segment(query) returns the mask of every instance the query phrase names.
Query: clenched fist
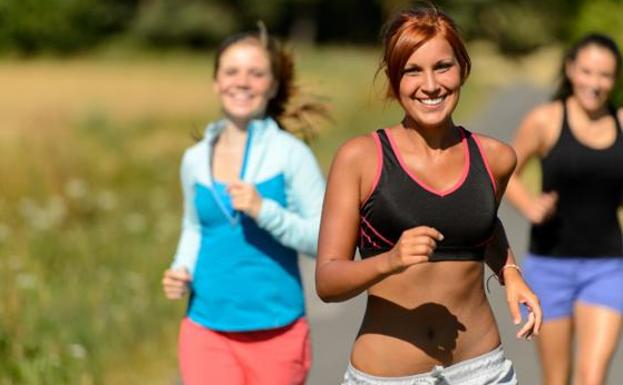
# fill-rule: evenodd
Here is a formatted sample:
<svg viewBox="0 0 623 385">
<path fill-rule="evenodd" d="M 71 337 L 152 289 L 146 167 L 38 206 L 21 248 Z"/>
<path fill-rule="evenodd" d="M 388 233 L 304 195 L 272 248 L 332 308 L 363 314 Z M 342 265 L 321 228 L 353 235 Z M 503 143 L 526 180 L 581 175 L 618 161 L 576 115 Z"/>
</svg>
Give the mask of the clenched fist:
<svg viewBox="0 0 623 385">
<path fill-rule="evenodd" d="M 191 276 L 186 268 L 180 269 L 168 269 L 164 272 L 162 281 L 163 289 L 165 296 L 169 299 L 180 299 L 184 297 L 189 291 L 189 284 L 191 280 Z"/>
<path fill-rule="evenodd" d="M 232 201 L 232 205 L 234 209 L 242 212 L 255 219 L 259 214 L 262 203 L 262 199 L 254 185 L 240 181 L 235 181 L 230 184 L 227 189 Z"/>
<path fill-rule="evenodd" d="M 419 226 L 404 231 L 398 241 L 388 253 L 389 269 L 391 273 L 397 273 L 402 271 L 412 265 L 427 262 L 437 246 L 437 242 L 443 240 L 443 235 L 434 228 L 426 226 Z"/>
</svg>

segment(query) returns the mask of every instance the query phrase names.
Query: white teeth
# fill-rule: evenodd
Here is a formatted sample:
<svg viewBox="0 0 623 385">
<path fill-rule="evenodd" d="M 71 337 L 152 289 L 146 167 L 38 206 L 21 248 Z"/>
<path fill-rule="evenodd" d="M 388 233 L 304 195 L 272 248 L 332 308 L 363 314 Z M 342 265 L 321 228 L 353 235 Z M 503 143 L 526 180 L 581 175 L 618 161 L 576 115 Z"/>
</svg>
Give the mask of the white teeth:
<svg viewBox="0 0 623 385">
<path fill-rule="evenodd" d="M 243 93 L 239 93 L 237 94 L 232 94 L 231 96 L 236 100 L 242 101 L 250 99 L 252 97 L 248 94 Z"/>
<path fill-rule="evenodd" d="M 435 105 L 441 103 L 444 98 L 445 97 L 438 97 L 440 98 L 430 99 L 420 99 L 421 102 L 427 105 Z"/>
</svg>

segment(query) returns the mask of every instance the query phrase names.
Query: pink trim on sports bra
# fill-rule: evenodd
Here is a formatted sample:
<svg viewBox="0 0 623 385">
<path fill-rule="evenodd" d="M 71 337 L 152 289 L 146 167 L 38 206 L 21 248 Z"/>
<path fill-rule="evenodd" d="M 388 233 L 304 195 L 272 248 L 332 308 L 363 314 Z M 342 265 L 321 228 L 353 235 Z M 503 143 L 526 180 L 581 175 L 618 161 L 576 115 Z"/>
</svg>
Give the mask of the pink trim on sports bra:
<svg viewBox="0 0 623 385">
<path fill-rule="evenodd" d="M 464 148 L 464 165 L 462 174 L 456 184 L 452 187 L 443 191 L 439 191 L 421 181 L 419 178 L 409 171 L 395 143 L 392 135 L 389 130 L 385 129 L 384 130 L 389 140 L 392 149 L 401 167 L 416 183 L 429 192 L 438 196 L 443 197 L 448 195 L 460 188 L 466 179 L 470 168 L 470 159 L 469 148 L 466 137 L 463 131 L 462 127 L 458 127 L 461 137 L 461 141 Z"/>
<path fill-rule="evenodd" d="M 368 227 L 372 230 L 374 234 L 389 245 L 394 247 L 394 243 L 390 241 L 383 236 L 367 221 L 365 217 L 362 216 L 361 219 L 367 226 Z"/>
<path fill-rule="evenodd" d="M 381 246 L 379 245 L 371 239 L 371 238 L 361 227 L 360 231 L 361 235 L 367 239 L 368 243 L 372 244 L 374 246 L 372 247 L 380 248 Z"/>
</svg>

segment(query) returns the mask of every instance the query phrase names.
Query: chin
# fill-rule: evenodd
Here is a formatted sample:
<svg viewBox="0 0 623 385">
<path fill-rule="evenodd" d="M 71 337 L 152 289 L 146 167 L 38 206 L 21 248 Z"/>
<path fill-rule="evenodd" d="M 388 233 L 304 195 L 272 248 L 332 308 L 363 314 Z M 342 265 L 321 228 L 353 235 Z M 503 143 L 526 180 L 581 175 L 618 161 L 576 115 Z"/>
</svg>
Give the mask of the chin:
<svg viewBox="0 0 623 385">
<path fill-rule="evenodd" d="M 423 113 L 412 116 L 413 121 L 417 124 L 423 127 L 433 128 L 442 126 L 446 125 L 451 119 L 451 115 L 445 111 L 441 111 L 433 113 Z"/>
<path fill-rule="evenodd" d="M 600 100 L 598 101 L 592 100 L 588 101 L 581 101 L 580 103 L 583 108 L 587 111 L 591 112 L 595 112 L 599 110 L 606 105 L 607 101 L 608 100 Z"/>
<path fill-rule="evenodd" d="M 235 120 L 250 120 L 262 115 L 261 113 L 256 110 L 246 109 L 224 109 L 224 114 L 228 117 Z"/>
</svg>

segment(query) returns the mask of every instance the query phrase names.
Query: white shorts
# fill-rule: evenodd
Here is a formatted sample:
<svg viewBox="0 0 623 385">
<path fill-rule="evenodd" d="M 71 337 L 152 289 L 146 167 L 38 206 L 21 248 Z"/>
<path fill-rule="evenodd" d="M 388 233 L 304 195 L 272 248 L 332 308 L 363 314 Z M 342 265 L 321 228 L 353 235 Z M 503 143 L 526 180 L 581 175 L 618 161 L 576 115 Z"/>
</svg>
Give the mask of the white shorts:
<svg viewBox="0 0 623 385">
<path fill-rule="evenodd" d="M 396 377 L 382 377 L 370 375 L 359 371 L 349 364 L 342 385 L 518 385 L 517 378 L 511 362 L 505 357 L 502 347 L 501 346 L 480 356 L 457 363 L 448 367 L 436 366 L 430 372 L 410 376 Z"/>
</svg>

